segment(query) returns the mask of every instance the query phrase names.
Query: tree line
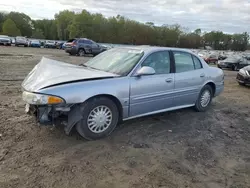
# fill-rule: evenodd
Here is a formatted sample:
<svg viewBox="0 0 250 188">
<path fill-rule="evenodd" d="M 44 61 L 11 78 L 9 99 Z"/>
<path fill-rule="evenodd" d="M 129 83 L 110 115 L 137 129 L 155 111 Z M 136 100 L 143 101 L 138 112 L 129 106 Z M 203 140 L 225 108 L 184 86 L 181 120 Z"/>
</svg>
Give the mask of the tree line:
<svg viewBox="0 0 250 188">
<path fill-rule="evenodd" d="M 0 12 L 0 33 L 12 36 L 26 36 L 32 38 L 56 40 L 67 40 L 76 37 L 82 37 L 89 38 L 97 42 L 122 44 L 145 45 L 151 45 L 188 48 L 201 48 L 206 46 L 210 46 L 216 50 L 229 50 L 242 51 L 246 50 L 248 46 L 249 36 L 247 32 L 231 34 L 227 34 L 220 31 L 201 32 L 201 28 L 191 32 L 179 25 L 168 25 L 156 26 L 153 22 L 142 23 L 120 16 L 106 18 L 101 13 L 93 14 L 83 9 L 79 14 L 72 11 L 65 10 L 55 14 L 54 19 L 49 19 L 33 20 L 26 14 L 17 12 L 3 13 Z"/>
</svg>

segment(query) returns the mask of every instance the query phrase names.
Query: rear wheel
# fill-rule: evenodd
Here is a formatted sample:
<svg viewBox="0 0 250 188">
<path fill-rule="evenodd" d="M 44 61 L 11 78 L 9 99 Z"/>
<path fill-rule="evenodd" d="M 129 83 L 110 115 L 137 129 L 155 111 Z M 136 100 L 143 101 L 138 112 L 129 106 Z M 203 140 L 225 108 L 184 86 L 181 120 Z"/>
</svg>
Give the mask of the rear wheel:
<svg viewBox="0 0 250 188">
<path fill-rule="evenodd" d="M 76 128 L 76 129 L 81 136 L 88 140 L 94 140 L 102 138 L 107 136 L 114 130 L 118 123 L 119 115 L 118 109 L 116 105 L 113 101 L 108 98 L 104 97 L 96 97 L 96 98 L 89 100 L 84 107 L 81 113 L 83 117 L 82 120 L 77 123 Z"/>
<path fill-rule="evenodd" d="M 195 105 L 195 109 L 200 112 L 203 112 L 207 110 L 212 100 L 213 95 L 213 91 L 210 85 L 205 85 L 202 89 L 197 100 Z"/>
</svg>

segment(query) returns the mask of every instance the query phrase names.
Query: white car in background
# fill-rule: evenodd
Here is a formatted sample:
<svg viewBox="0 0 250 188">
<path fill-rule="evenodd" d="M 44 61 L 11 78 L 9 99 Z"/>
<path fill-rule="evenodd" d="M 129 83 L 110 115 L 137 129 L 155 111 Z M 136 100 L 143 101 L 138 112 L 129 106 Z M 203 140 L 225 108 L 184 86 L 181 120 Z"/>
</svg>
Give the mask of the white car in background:
<svg viewBox="0 0 250 188">
<path fill-rule="evenodd" d="M 15 38 L 15 46 L 18 46 L 23 45 L 25 47 L 29 46 L 28 45 L 28 39 L 26 37 L 18 36 Z"/>
<path fill-rule="evenodd" d="M 10 37 L 6 35 L 0 35 L 0 45 L 8 46 L 12 46 L 11 45 L 12 42 Z"/>
</svg>

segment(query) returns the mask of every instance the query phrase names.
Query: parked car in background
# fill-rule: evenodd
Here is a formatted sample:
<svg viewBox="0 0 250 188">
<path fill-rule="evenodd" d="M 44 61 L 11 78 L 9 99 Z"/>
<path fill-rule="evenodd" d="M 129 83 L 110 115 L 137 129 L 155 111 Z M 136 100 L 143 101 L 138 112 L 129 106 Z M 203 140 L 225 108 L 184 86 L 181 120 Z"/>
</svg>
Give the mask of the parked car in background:
<svg viewBox="0 0 250 188">
<path fill-rule="evenodd" d="M 209 64 L 211 63 L 216 64 L 218 62 L 218 58 L 216 54 L 211 54 L 204 58 L 204 60 Z"/>
<path fill-rule="evenodd" d="M 65 45 L 65 52 L 70 54 L 71 55 L 76 55 L 83 56 L 86 54 L 90 54 L 94 55 L 94 56 L 99 54 L 104 51 L 105 51 L 105 47 L 104 49 L 102 46 L 91 40 L 86 38 L 76 38 L 68 40 L 66 44 Z"/>
<path fill-rule="evenodd" d="M 248 52 L 247 54 L 243 54 L 243 57 L 247 59 L 248 60 L 250 60 L 250 54 Z"/>
<path fill-rule="evenodd" d="M 44 47 L 47 48 L 56 48 L 56 42 L 55 41 L 47 40 L 46 40 L 44 44 Z"/>
<path fill-rule="evenodd" d="M 28 39 L 26 37 L 18 36 L 16 37 L 15 38 L 15 46 L 22 46 L 27 47 L 28 45 Z"/>
<path fill-rule="evenodd" d="M 30 48 L 31 47 L 35 47 L 40 48 L 41 46 L 41 44 L 39 40 L 30 40 L 29 43 Z"/>
<path fill-rule="evenodd" d="M 204 111 L 208 109 L 212 99 L 221 93 L 224 88 L 224 75 L 222 70 L 215 67 L 211 67 L 203 60 L 191 52 L 183 49 L 173 48 L 137 46 L 139 47 L 128 47 L 114 48 L 106 51 L 88 61 L 80 66 L 65 63 L 45 58 L 42 59 L 28 75 L 22 83 L 23 93 L 23 100 L 27 103 L 26 107 L 26 111 L 35 116 L 40 124 L 53 124 L 57 122 L 61 125 L 60 121 L 64 122 L 66 134 L 69 134 L 73 127 L 75 126 L 80 135 L 89 140 L 99 139 L 108 135 L 114 130 L 120 120 L 125 120 L 153 114 L 168 111 L 189 107 L 194 107 L 198 111 Z"/>
<path fill-rule="evenodd" d="M 66 42 L 63 41 L 57 41 L 56 44 L 56 48 L 58 49 L 62 49 L 63 48 L 63 44 Z"/>
<path fill-rule="evenodd" d="M 248 66 L 247 66 L 239 70 L 239 71 L 236 78 L 237 82 L 241 85 L 250 85 L 250 65 Z"/>
<path fill-rule="evenodd" d="M 67 42 L 64 42 L 62 46 L 62 50 L 65 50 L 65 46 Z"/>
<path fill-rule="evenodd" d="M 227 58 L 228 57 L 224 54 L 219 54 L 218 59 L 219 60 L 223 60 Z"/>
<path fill-rule="evenodd" d="M 6 35 L 0 35 L 0 45 L 8 46 L 12 46 L 11 45 L 12 42 L 10 37 Z"/>
<path fill-rule="evenodd" d="M 240 56 L 231 56 L 229 57 L 224 60 L 218 62 L 217 67 L 220 68 L 227 68 L 232 70 L 237 71 L 237 70 L 249 65 L 250 65 L 250 61 L 247 60 L 247 59 Z"/>
</svg>

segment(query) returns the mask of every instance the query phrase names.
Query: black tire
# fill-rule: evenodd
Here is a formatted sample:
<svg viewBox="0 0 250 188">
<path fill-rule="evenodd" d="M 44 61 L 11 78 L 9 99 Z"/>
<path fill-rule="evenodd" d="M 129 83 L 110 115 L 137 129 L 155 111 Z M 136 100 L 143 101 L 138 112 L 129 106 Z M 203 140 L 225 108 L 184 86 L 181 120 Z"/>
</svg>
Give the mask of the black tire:
<svg viewBox="0 0 250 188">
<path fill-rule="evenodd" d="M 238 65 L 236 64 L 237 65 L 232 65 L 232 69 L 231 67 L 232 71 L 237 71 L 238 69 Z"/>
<path fill-rule="evenodd" d="M 212 100 L 213 94 L 213 90 L 210 85 L 205 85 L 201 90 L 197 100 L 195 104 L 195 107 L 196 111 L 201 112 L 202 112 L 206 111 L 209 107 Z M 207 104 L 205 105 L 207 106 L 203 106 L 201 103 L 202 97 L 205 92 L 209 92 L 210 94 L 210 98 Z"/>
<path fill-rule="evenodd" d="M 96 97 L 86 102 L 81 113 L 82 113 L 83 117 L 76 125 L 76 129 L 81 136 L 88 140 L 96 140 L 107 136 L 114 130 L 118 123 L 119 118 L 119 114 L 118 109 L 116 105 L 111 99 L 104 97 Z M 91 131 L 87 123 L 88 119 L 89 116 L 92 111 L 93 110 L 99 106 L 104 106 L 109 108 L 112 114 L 112 117 L 110 125 L 102 132 L 98 133 Z"/>
<path fill-rule="evenodd" d="M 221 69 L 223 69 L 219 66 L 216 66 Z"/>
<path fill-rule="evenodd" d="M 80 56 L 85 56 L 86 53 L 84 49 L 79 49 L 78 54 Z"/>
<path fill-rule="evenodd" d="M 239 85 L 241 86 L 245 86 L 245 83 L 238 82 Z"/>
</svg>

